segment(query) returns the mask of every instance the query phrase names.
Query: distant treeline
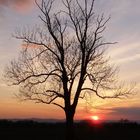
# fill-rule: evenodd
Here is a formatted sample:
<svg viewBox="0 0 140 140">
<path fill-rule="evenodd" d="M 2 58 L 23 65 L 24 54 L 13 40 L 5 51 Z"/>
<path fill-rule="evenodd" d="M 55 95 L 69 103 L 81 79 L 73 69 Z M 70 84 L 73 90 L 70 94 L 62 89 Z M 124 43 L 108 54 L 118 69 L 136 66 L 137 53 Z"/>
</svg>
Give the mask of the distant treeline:
<svg viewBox="0 0 140 140">
<path fill-rule="evenodd" d="M 26 140 L 30 139 L 32 140 L 36 139 L 40 140 L 45 138 L 45 140 L 65 140 L 65 124 L 63 123 L 52 123 L 38 122 L 31 120 L 14 121 L 6 120 L 0 120 L 0 134 L 1 138 L 0 139 L 7 140 L 12 140 L 10 139 L 19 140 L 23 139 Z M 125 121 L 102 123 L 95 124 L 89 121 L 82 121 L 76 123 L 74 128 L 75 130 L 75 136 L 76 140 L 139 140 L 140 138 L 140 124 L 133 122 Z"/>
</svg>

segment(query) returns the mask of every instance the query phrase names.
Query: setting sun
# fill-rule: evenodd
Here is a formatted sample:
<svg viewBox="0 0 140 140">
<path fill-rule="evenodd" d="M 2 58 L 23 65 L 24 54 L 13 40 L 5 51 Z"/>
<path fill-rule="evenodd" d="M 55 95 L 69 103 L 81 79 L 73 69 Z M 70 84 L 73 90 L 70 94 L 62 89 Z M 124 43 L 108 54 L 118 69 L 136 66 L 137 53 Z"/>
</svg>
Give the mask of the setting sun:
<svg viewBox="0 0 140 140">
<path fill-rule="evenodd" d="M 97 116 L 91 116 L 91 119 L 95 121 L 98 121 L 99 119 L 99 117 Z"/>
</svg>

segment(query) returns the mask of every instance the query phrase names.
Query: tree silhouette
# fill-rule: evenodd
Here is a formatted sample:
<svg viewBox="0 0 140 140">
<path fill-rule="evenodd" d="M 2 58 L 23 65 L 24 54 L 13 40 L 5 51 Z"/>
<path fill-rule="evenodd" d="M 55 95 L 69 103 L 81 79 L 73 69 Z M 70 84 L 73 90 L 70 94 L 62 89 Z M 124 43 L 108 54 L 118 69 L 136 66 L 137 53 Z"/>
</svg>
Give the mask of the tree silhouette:
<svg viewBox="0 0 140 140">
<path fill-rule="evenodd" d="M 132 94 L 132 88 L 126 88 L 122 85 L 117 84 L 116 72 L 116 68 L 109 64 L 109 59 L 106 58 L 105 55 L 106 46 L 115 43 L 106 42 L 103 37 L 103 33 L 106 28 L 106 25 L 110 18 L 105 18 L 103 14 L 101 15 L 96 15 L 94 12 L 94 0 L 87 1 L 87 0 L 82 1 L 74 0 L 61 0 L 64 8 L 57 13 L 53 8 L 54 4 L 54 0 L 42 0 L 41 3 L 36 1 L 36 6 L 40 9 L 41 13 L 39 17 L 42 23 L 41 26 L 36 26 L 32 29 L 28 28 L 24 28 L 23 30 L 17 30 L 14 36 L 18 39 L 23 40 L 23 48 L 18 59 L 11 61 L 10 65 L 6 68 L 5 72 L 5 76 L 12 85 L 18 85 L 20 86 L 18 97 L 24 100 L 31 100 L 37 103 L 53 104 L 63 109 L 65 113 L 66 117 L 67 135 L 67 139 L 72 139 L 73 120 L 76 109 L 79 99 L 83 99 L 90 94 L 91 95 L 96 95 L 103 99 L 108 98 L 121 98 L 126 97 L 130 94 Z M 62 100 L 64 104 L 60 104 L 60 100 Z"/>
</svg>

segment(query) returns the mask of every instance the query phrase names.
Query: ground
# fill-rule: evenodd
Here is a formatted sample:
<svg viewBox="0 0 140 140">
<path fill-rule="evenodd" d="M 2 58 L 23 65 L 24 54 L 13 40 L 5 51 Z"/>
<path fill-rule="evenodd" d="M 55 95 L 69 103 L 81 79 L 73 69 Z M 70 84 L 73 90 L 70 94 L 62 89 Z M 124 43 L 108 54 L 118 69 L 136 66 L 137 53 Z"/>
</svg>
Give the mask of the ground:
<svg viewBox="0 0 140 140">
<path fill-rule="evenodd" d="M 18 121 L 12 122 L 14 121 L 1 120 L 0 123 L 0 139 L 7 140 L 22 140 L 20 139 L 29 140 L 36 140 L 34 139 L 42 140 L 40 139 L 47 140 L 65 140 L 65 124 L 63 123 L 45 123 L 43 122 L 41 123 L 33 121 Z M 140 138 L 140 124 L 133 122 L 122 122 L 110 123 L 106 123 L 94 124 L 88 121 L 86 121 L 76 122 L 74 127 L 75 131 L 75 136 L 76 140 L 139 140 Z"/>
</svg>

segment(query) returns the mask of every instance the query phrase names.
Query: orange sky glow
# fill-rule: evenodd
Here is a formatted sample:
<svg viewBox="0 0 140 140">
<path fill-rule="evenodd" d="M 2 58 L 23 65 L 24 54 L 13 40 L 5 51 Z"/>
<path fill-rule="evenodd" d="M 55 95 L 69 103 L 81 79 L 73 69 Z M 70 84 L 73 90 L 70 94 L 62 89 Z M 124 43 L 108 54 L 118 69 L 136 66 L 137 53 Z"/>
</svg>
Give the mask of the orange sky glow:
<svg viewBox="0 0 140 140">
<path fill-rule="evenodd" d="M 111 14 L 111 19 L 107 26 L 107 30 L 105 33 L 105 37 L 110 41 L 117 41 L 118 43 L 108 49 L 108 54 L 111 59 L 111 63 L 114 63 L 120 67 L 119 78 L 121 80 L 129 82 L 137 82 L 137 87 L 138 93 L 131 98 L 126 99 L 122 100 L 118 99 L 107 99 L 105 100 L 94 97 L 87 103 L 86 101 L 80 100 L 77 110 L 76 109 L 75 119 L 86 119 L 90 116 L 98 116 L 100 120 L 119 120 L 123 118 L 131 120 L 140 120 L 140 82 L 140 38 L 139 40 L 140 32 L 139 26 L 140 24 L 140 19 L 138 19 L 140 12 L 139 7 L 140 1 L 136 0 L 132 1 L 133 0 L 118 0 L 116 1 L 112 0 L 108 0 L 108 4 L 103 0 L 97 0 L 95 4 L 99 10 L 104 11 L 107 16 Z M 0 64 L 0 119 L 28 118 L 58 119 L 64 119 L 65 117 L 64 111 L 62 109 L 52 105 L 39 104 L 28 101 L 24 102 L 21 102 L 13 96 L 16 93 L 18 93 L 18 88 L 12 87 L 7 86 L 4 80 L 3 74 L 4 68 L 13 58 L 17 57 L 21 47 L 27 47 L 22 42 L 13 38 L 11 34 L 14 32 L 16 27 L 24 27 L 24 25 L 30 25 L 31 27 L 38 22 L 38 10 L 34 7 L 33 0 L 25 0 L 22 4 L 20 0 L 11 0 L 10 4 L 7 0 L 0 0 Z M 32 48 L 37 47 L 36 45 L 34 46 L 29 46 Z"/>
</svg>

